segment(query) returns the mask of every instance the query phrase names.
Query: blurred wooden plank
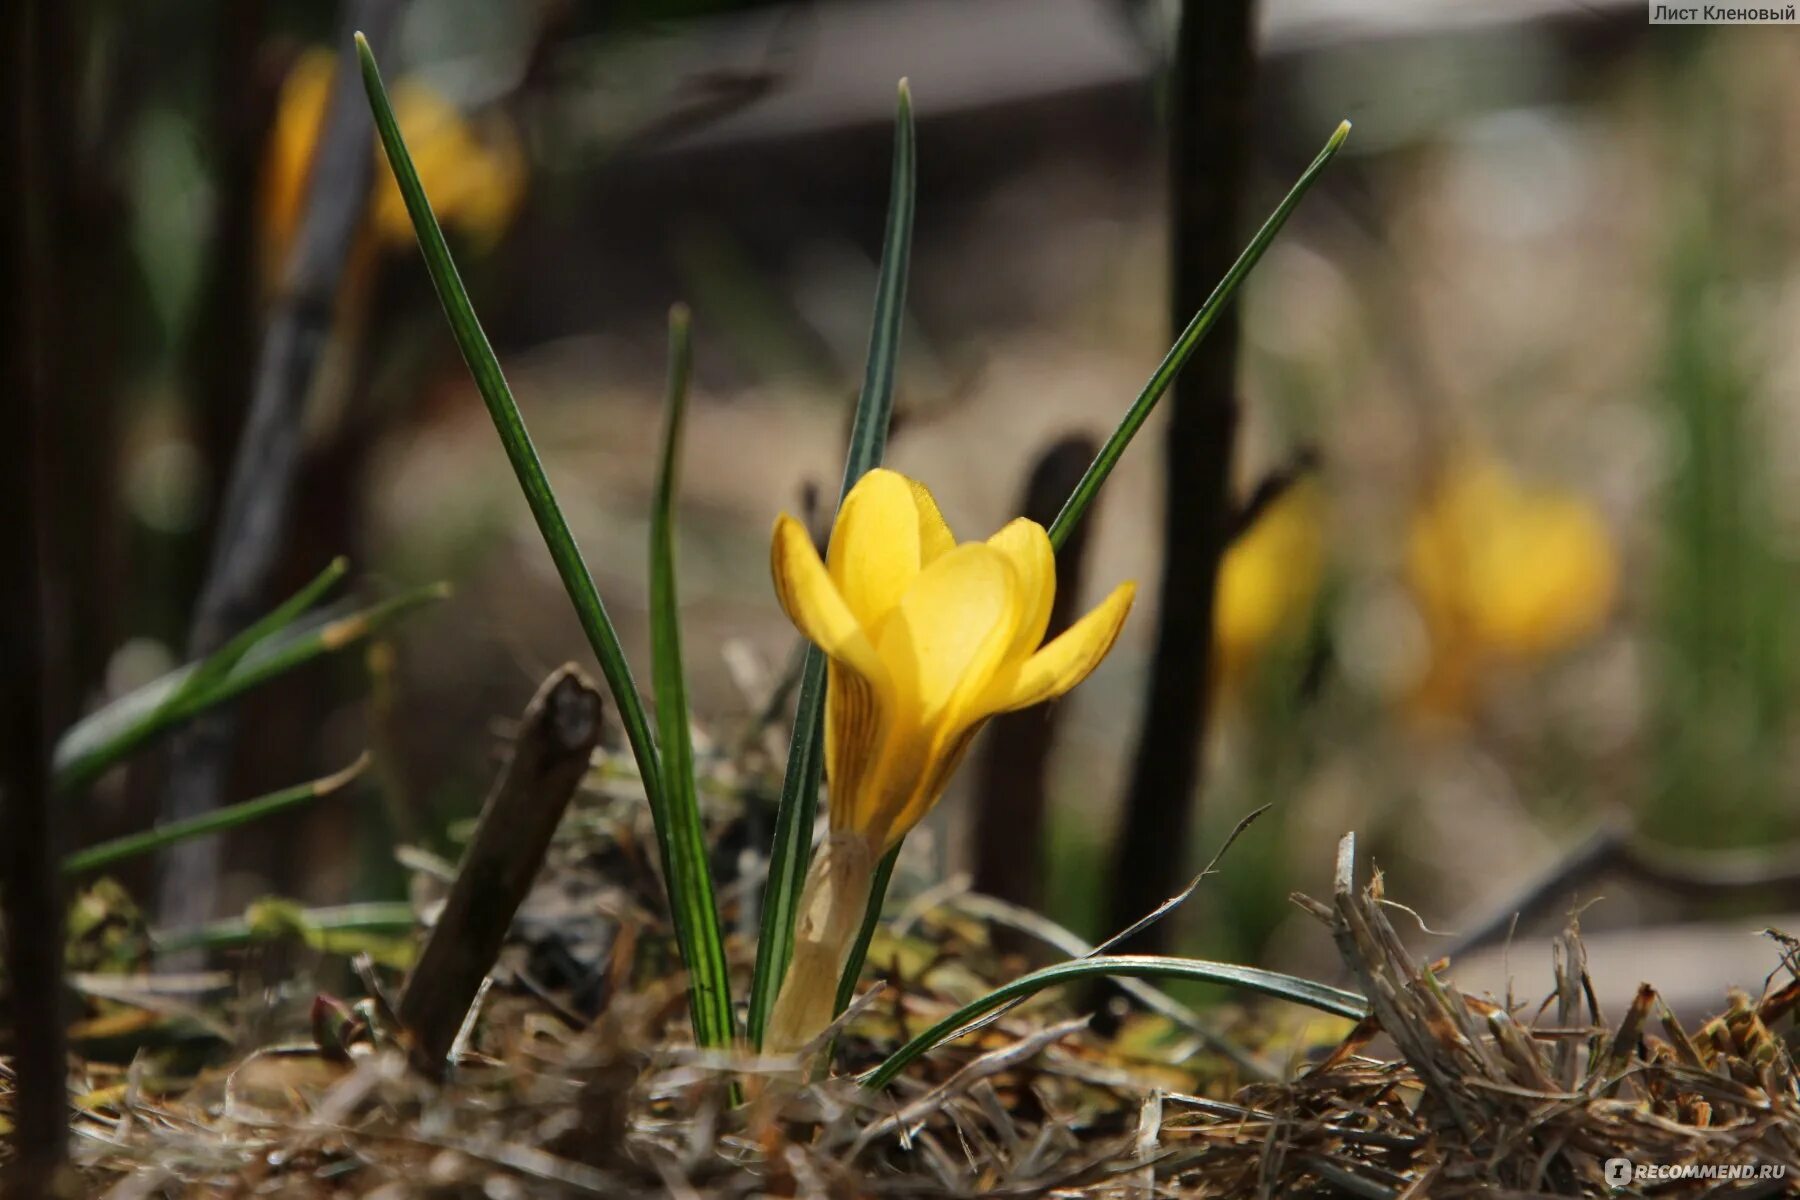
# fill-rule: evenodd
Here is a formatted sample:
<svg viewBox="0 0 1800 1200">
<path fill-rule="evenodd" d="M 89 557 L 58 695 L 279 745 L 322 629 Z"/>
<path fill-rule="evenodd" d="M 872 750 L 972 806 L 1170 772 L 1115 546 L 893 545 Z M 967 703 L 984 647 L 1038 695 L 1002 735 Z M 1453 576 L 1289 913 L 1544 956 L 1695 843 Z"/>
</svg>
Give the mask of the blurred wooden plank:
<svg viewBox="0 0 1800 1200">
<path fill-rule="evenodd" d="M 837 0 L 831 4 L 715 19 L 695 26 L 688 72 L 695 75 L 766 65 L 773 49 L 784 46 L 793 54 L 793 66 L 768 96 L 672 144 L 680 148 L 788 137 L 892 120 L 894 82 L 909 77 L 921 118 L 1049 100 L 1075 93 L 1144 85 L 1159 66 L 1159 53 L 1116 0 Z M 1351 46 L 1450 35 L 1495 35 L 1549 24 L 1589 26 L 1646 21 L 1635 0 L 1271 0 L 1263 8 L 1261 29 L 1264 57 L 1274 59 Z"/>
<path fill-rule="evenodd" d="M 1771 972 L 1779 972 L 1777 983 L 1785 981 L 1778 945 L 1762 934 L 1764 929 L 1800 930 L 1800 912 L 1723 920 L 1582 933 L 1595 992 L 1606 1016 L 1615 1022 L 1630 1004 L 1640 983 L 1649 982 L 1684 1022 L 1706 1018 L 1725 1010 L 1727 989 L 1735 987 L 1757 997 Z M 1510 980 L 1513 997 L 1532 1006 L 1555 991 L 1551 938 L 1535 936 L 1483 950 L 1453 963 L 1448 977 L 1466 992 L 1504 998 Z M 1435 953 L 1431 942 L 1407 940 L 1422 957 Z"/>
<path fill-rule="evenodd" d="M 1480 33 L 1551 23 L 1633 20 L 1647 26 L 1647 12 L 1641 0 L 1383 0 L 1269 0 L 1264 6 L 1263 32 L 1267 54 L 1278 54 L 1400 38 Z"/>
</svg>

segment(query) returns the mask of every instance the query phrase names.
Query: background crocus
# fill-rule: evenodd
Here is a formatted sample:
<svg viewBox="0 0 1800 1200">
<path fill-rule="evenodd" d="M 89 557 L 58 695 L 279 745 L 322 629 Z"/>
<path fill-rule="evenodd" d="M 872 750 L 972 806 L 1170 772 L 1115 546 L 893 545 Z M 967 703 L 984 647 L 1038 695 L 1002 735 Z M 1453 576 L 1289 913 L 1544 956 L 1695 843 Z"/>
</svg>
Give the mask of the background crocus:
<svg viewBox="0 0 1800 1200">
<path fill-rule="evenodd" d="M 874 866 L 936 803 L 973 738 L 988 717 L 1056 698 L 1084 679 L 1111 648 L 1131 606 L 1135 584 L 1124 583 L 1059 637 L 1043 644 L 1055 590 L 1054 556 L 1046 531 L 1032 520 L 1015 519 L 986 541 L 957 544 L 926 487 L 891 470 L 877 469 L 864 476 L 843 501 L 825 562 L 802 525 L 787 514 L 776 521 L 771 569 L 781 604 L 794 624 L 830 657 L 825 741 L 830 833 L 810 868 L 799 911 L 794 958 L 772 1014 L 765 1047 L 777 1053 L 799 1050 L 828 1023 L 849 944 L 866 906 Z"/>
<path fill-rule="evenodd" d="M 1323 578 L 1326 559 L 1324 500 L 1319 482 L 1305 477 L 1293 483 L 1236 538 L 1221 561 L 1215 601 L 1215 672 L 1220 687 L 1227 693 L 1235 692 L 1266 651 L 1296 637 L 1313 613 Z"/>
<path fill-rule="evenodd" d="M 451 101 L 422 81 L 402 78 L 395 85 L 393 98 L 399 122 L 409 135 L 418 166 L 443 224 L 480 250 L 495 244 L 510 226 L 523 200 L 529 171 L 523 149 L 509 124 L 496 120 L 477 127 Z M 273 287 L 298 226 L 320 132 L 326 116 L 338 56 L 314 49 L 301 55 L 284 78 L 264 160 L 260 200 L 264 267 L 269 285 Z M 350 287 L 360 287 L 374 247 L 410 249 L 414 235 L 401 195 L 387 171 L 378 171 L 375 176 L 363 238 L 356 248 Z M 371 138 L 371 155 L 378 152 Z"/>
<path fill-rule="evenodd" d="M 1495 458 L 1466 452 L 1450 462 L 1413 514 L 1406 543 L 1406 572 L 1431 639 L 1431 663 L 1413 701 L 1425 713 L 1453 715 L 1467 711 L 1478 674 L 1489 663 L 1535 661 L 1572 645 L 1598 628 L 1612 607 L 1617 584 L 1616 554 L 1602 518 L 1585 499 L 1567 491 L 1525 484 Z"/>
</svg>

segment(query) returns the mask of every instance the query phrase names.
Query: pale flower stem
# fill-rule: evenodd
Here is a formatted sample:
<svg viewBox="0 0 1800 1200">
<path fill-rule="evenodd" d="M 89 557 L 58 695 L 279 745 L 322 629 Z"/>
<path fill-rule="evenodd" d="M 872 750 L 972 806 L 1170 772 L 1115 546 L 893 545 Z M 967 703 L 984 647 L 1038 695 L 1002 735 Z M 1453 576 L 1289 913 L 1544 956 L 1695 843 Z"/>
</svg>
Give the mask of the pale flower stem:
<svg viewBox="0 0 1800 1200">
<path fill-rule="evenodd" d="M 821 1033 L 832 1020 L 839 980 L 868 902 L 877 852 L 868 839 L 857 833 L 835 831 L 827 836 L 809 868 L 797 915 L 793 957 L 770 1016 L 763 1049 L 770 1054 L 794 1054 Z"/>
</svg>

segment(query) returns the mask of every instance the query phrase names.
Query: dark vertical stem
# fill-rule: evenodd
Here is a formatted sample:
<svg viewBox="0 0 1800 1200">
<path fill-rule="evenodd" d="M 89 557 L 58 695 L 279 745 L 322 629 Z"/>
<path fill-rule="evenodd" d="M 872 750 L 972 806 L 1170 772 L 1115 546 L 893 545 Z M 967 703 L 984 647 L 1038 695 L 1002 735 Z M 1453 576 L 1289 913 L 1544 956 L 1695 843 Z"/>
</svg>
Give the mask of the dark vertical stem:
<svg viewBox="0 0 1800 1200">
<path fill-rule="evenodd" d="M 1054 745 L 1060 705 L 1053 705 L 1000 716 L 991 723 L 978 771 L 976 816 L 975 885 L 980 892 L 1029 907 L 1041 905 L 1049 756 Z M 1098 451 L 1097 442 L 1083 434 L 1061 438 L 1038 459 L 1029 478 L 1021 506 L 1022 514 L 1048 527 Z M 1079 598 L 1090 520 L 1076 526 L 1056 558 L 1056 591 L 1047 636 L 1054 636 L 1069 626 Z"/>
<path fill-rule="evenodd" d="M 0 556 L 0 695 L 5 699 L 0 731 L 0 864 L 12 1036 L 14 1159 L 9 1169 L 7 1195 L 50 1195 L 67 1151 L 66 1063 L 62 998 L 63 908 L 48 761 L 53 712 L 54 635 L 49 625 L 48 450 L 43 424 L 54 397 L 52 340 L 62 333 L 50 248 L 51 222 L 66 218 L 54 210 L 55 174 L 67 163 L 66 114 L 57 102 L 67 25 L 61 1 L 7 4 L 0 63 L 6 130 L 0 138 L 0 220 L 4 220 L 4 281 L 0 283 L 0 382 L 4 389 L 10 460 L 0 470 Z"/>
<path fill-rule="evenodd" d="M 119 483 L 121 409 L 118 382 L 142 315 L 129 243 L 130 205 L 121 178 L 123 117 L 142 93 L 131 55 L 119 46 L 105 52 L 91 32 L 108 18 L 98 4 L 68 0 L 40 9 L 42 50 L 60 56 L 41 68 L 51 78 L 38 83 L 48 206 L 43 231 L 56 284 L 68 302 L 46 322 L 46 369 L 56 386 L 54 401 L 43 410 L 44 436 L 56 455 L 58 478 L 80 483 L 59 490 L 49 530 L 80 552 L 63 555 L 56 617 L 81 634 L 60 647 L 73 696 L 97 686 L 136 599 L 124 585 L 125 522 Z"/>
<path fill-rule="evenodd" d="M 362 222 L 373 174 L 372 123 L 356 71 L 339 71 L 314 159 L 305 212 L 259 352 L 243 433 L 236 451 L 212 554 L 193 619 L 188 648 L 193 659 L 211 652 L 258 615 L 284 540 L 299 462 L 305 402 L 331 332 L 342 271 Z M 235 729 L 228 714 L 212 714 L 196 723 L 173 746 L 166 817 L 176 820 L 215 808 L 227 773 Z M 188 924 L 205 916 L 211 901 L 218 849 L 213 841 L 185 844 L 170 855 L 160 895 L 163 919 Z M 355 0 L 345 9 L 340 51 L 348 62 L 351 32 L 359 28 L 379 37 L 397 12 L 399 0 Z"/>
<path fill-rule="evenodd" d="M 1127 926 L 1177 890 L 1183 880 L 1208 714 L 1214 596 L 1218 564 L 1229 539 L 1232 509 L 1229 492 L 1237 424 L 1238 317 L 1228 308 L 1193 358 L 1174 394 L 1166 444 L 1165 555 L 1148 703 L 1140 736 L 1123 830 L 1114 859 L 1112 925 Z M 1247 175 L 1255 60 L 1255 0 L 1187 0 L 1183 5 L 1169 99 L 1173 327 L 1182 328 L 1231 265 L 1237 252 L 1241 202 Z M 1169 925 L 1159 922 L 1136 947 L 1145 951 L 1164 945 Z"/>
<path fill-rule="evenodd" d="M 257 216 L 263 151 L 278 90 L 264 80 L 260 54 L 268 8 L 264 0 L 216 0 L 209 25 L 213 71 L 208 130 L 213 157 L 216 204 L 205 250 L 200 316 L 193 324 L 185 354 L 192 406 L 208 463 L 227 464 L 242 432 L 255 361 L 259 305 Z M 185 578 L 184 598 L 200 581 Z"/>
</svg>

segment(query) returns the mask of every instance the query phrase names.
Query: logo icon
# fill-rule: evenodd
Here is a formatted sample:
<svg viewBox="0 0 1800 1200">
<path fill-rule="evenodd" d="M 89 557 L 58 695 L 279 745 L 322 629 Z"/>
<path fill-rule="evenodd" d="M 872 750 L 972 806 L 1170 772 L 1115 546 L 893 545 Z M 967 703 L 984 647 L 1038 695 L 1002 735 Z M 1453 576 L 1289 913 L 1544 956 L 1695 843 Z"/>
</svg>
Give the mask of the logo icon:
<svg viewBox="0 0 1800 1200">
<path fill-rule="evenodd" d="M 1615 1157 L 1605 1161 L 1603 1171 L 1605 1182 L 1614 1189 L 1622 1189 L 1630 1183 L 1633 1177 L 1633 1166 L 1629 1158 Z"/>
</svg>

